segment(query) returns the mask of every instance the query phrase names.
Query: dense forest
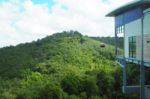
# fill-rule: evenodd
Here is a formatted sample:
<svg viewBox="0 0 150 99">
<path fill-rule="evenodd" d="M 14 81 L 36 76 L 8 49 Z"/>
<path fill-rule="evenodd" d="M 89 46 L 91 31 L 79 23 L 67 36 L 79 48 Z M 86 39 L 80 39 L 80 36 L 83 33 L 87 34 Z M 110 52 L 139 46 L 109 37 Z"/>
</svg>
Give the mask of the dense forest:
<svg viewBox="0 0 150 99">
<path fill-rule="evenodd" d="M 110 45 L 106 43 L 104 47 L 99 46 L 105 43 L 95 39 L 81 35 L 81 33 L 74 31 L 68 31 L 70 32 L 65 32 L 54 34 L 30 43 L 20 44 L 16 46 L 12 46 L 6 47 L 0 49 L 0 99 L 138 99 L 133 96 L 128 96 L 123 95 L 121 91 L 122 83 L 122 70 L 120 66 L 114 62 L 114 49 L 113 45 L 114 44 Z M 132 71 L 129 69 L 131 73 L 139 73 L 136 71 Z M 134 82 L 135 80 L 129 81 Z"/>
</svg>

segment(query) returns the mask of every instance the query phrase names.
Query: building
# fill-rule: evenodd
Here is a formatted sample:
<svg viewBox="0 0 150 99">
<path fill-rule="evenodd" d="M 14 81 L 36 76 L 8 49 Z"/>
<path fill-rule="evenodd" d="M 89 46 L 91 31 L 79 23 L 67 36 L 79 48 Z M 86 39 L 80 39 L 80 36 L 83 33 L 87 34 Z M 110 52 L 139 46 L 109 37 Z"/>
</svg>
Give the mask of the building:
<svg viewBox="0 0 150 99">
<path fill-rule="evenodd" d="M 148 96 L 148 94 L 150 95 L 149 86 L 147 85 L 145 85 L 145 72 L 144 74 L 145 67 L 150 67 L 150 0 L 134 0 L 134 1 L 127 4 L 118 8 L 119 9 L 114 10 L 106 15 L 106 16 L 111 17 L 115 17 L 115 35 L 116 41 L 115 51 L 116 61 L 122 66 L 123 70 L 123 92 L 126 93 L 139 92 L 140 94 L 140 98 L 143 99 L 150 99 L 150 96 Z M 140 66 L 140 85 L 132 86 L 128 86 L 126 82 L 126 63 L 130 63 L 129 62 L 137 64 L 141 65 Z M 120 36 L 118 35 L 122 35 L 124 38 L 124 49 L 122 53 L 119 52 L 118 44 L 117 39 Z"/>
</svg>

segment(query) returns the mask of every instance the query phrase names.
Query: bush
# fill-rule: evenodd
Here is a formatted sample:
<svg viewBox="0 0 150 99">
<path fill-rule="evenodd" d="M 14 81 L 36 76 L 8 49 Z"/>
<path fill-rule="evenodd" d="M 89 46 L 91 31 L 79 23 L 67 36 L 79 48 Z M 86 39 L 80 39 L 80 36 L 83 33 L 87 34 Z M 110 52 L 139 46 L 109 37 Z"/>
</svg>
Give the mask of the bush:
<svg viewBox="0 0 150 99">
<path fill-rule="evenodd" d="M 73 75 L 69 75 L 67 76 L 63 79 L 61 83 L 62 89 L 70 95 L 75 94 L 79 94 L 81 89 L 80 86 L 81 81 L 78 76 Z"/>
<path fill-rule="evenodd" d="M 62 99 L 63 97 L 63 91 L 60 89 L 61 88 L 55 85 L 46 85 L 39 93 L 39 95 L 37 99 Z"/>
<path fill-rule="evenodd" d="M 75 95 L 71 95 L 66 98 L 64 99 L 83 99 L 80 97 Z"/>
<path fill-rule="evenodd" d="M 88 99 L 104 99 L 102 97 L 96 96 L 92 96 Z"/>
<path fill-rule="evenodd" d="M 86 92 L 87 97 L 91 97 L 90 96 L 98 94 L 98 86 L 96 84 L 96 80 L 93 78 L 88 76 L 87 78 L 83 80 L 82 84 L 83 88 L 83 91 Z"/>
<path fill-rule="evenodd" d="M 103 71 L 100 71 L 97 75 L 97 83 L 99 90 L 100 97 L 101 96 L 107 96 L 107 98 L 111 98 L 112 96 L 113 84 L 113 80 L 112 80 L 110 75 L 109 75 Z"/>
</svg>

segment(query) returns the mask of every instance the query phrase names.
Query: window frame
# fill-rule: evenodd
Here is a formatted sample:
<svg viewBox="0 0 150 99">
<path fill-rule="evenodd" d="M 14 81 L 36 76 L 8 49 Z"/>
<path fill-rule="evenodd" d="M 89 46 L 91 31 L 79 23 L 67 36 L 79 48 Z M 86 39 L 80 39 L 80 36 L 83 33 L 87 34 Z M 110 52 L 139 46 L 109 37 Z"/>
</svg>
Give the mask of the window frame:
<svg viewBox="0 0 150 99">
<path fill-rule="evenodd" d="M 119 34 L 124 33 L 125 30 L 123 29 L 125 29 L 124 26 L 124 25 L 120 26 L 119 26 L 115 29 L 117 30 L 116 33 Z"/>
<path fill-rule="evenodd" d="M 129 42 L 129 57 L 132 58 L 136 58 L 136 36 L 132 36 L 128 38 Z"/>
</svg>

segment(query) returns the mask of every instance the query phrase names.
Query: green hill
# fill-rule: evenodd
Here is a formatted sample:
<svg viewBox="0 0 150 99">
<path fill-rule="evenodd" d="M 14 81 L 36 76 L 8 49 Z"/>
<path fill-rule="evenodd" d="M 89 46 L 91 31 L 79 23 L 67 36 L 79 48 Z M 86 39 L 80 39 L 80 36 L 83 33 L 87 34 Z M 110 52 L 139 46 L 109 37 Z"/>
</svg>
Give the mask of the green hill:
<svg viewBox="0 0 150 99">
<path fill-rule="evenodd" d="M 105 47 L 100 47 L 101 42 L 81 35 L 78 31 L 71 31 L 69 32 L 64 32 L 55 34 L 33 42 L 24 44 L 20 44 L 16 46 L 5 47 L 0 49 L 0 97 L 3 99 L 119 99 L 123 99 L 123 95 L 121 93 L 121 70 L 119 66 L 114 62 L 114 47 L 106 44 Z"/>
</svg>

